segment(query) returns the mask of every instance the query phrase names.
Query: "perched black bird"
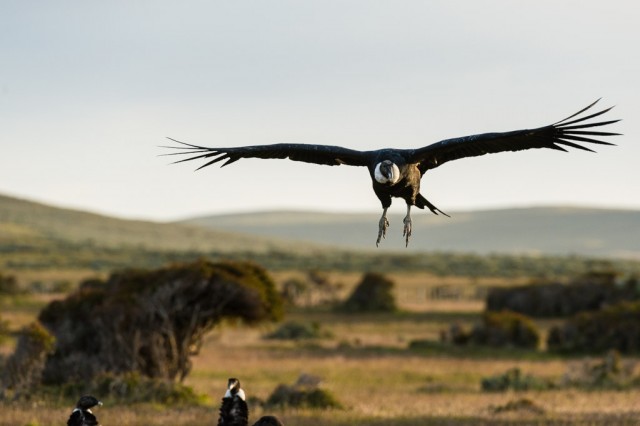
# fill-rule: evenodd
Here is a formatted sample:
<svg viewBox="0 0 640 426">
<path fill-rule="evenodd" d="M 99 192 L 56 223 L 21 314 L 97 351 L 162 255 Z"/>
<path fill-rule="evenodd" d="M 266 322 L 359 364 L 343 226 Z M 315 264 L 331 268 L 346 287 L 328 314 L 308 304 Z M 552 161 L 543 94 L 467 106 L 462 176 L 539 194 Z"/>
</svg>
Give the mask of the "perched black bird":
<svg viewBox="0 0 640 426">
<path fill-rule="evenodd" d="M 274 416 L 268 415 L 269 416 L 264 416 L 260 418 L 257 422 L 252 425 L 254 426 L 284 426 L 284 425 L 278 418 Z"/>
<path fill-rule="evenodd" d="M 67 422 L 67 426 L 94 426 L 99 425 L 99 422 L 94 414 L 92 413 L 91 408 L 102 405 L 102 403 L 93 396 L 85 395 L 79 399 Z"/>
<path fill-rule="evenodd" d="M 235 378 L 228 378 L 228 384 L 227 391 L 222 399 L 222 403 L 219 412 L 218 426 L 248 426 L 248 407 L 245 401 L 245 393 L 241 388 L 240 381 Z"/>
<path fill-rule="evenodd" d="M 284 426 L 284 423 L 281 422 L 280 419 L 275 416 L 263 416 L 258 419 L 259 420 L 252 425 L 255 426 Z"/>
<path fill-rule="evenodd" d="M 218 426 L 248 426 L 248 407 L 245 401 L 245 393 L 240 386 L 240 381 L 236 378 L 229 378 L 227 390 L 223 398 L 219 413 Z M 275 416 L 263 416 L 252 426 L 284 426 L 282 422 Z"/>
<path fill-rule="evenodd" d="M 170 147 L 182 150 L 168 155 L 185 154 L 191 156 L 176 162 L 204 159 L 211 159 L 197 169 L 222 161 L 224 166 L 243 158 L 284 159 L 324 165 L 346 165 L 367 167 L 372 180 L 374 191 L 382 203 L 383 213 L 380 220 L 376 246 L 385 235 L 389 225 L 386 214 L 393 197 L 404 199 L 407 205 L 407 214 L 403 221 L 404 225 L 403 235 L 407 246 L 413 229 L 410 212 L 412 205 L 424 210 L 425 206 L 435 214 L 444 213 L 420 194 L 420 180 L 428 170 L 434 169 L 449 161 L 492 153 L 542 148 L 566 151 L 565 146 L 589 151 L 593 150 L 576 142 L 613 145 L 595 138 L 620 134 L 596 131 L 591 128 L 612 124 L 620 120 L 600 121 L 587 121 L 609 111 L 609 108 L 579 118 L 575 118 L 595 105 L 598 100 L 573 115 L 553 124 L 537 128 L 498 133 L 486 133 L 444 140 L 421 148 L 413 149 L 395 149 L 391 148 L 369 151 L 359 151 L 337 146 L 287 143 L 227 148 L 210 148 L 169 139 L 183 145 Z"/>
</svg>

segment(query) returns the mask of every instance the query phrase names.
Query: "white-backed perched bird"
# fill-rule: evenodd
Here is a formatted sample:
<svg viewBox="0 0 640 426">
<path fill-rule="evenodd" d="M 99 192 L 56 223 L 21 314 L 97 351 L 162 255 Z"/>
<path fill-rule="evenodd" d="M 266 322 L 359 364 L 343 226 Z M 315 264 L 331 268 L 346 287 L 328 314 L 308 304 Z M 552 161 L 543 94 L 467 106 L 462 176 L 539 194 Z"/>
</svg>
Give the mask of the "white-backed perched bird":
<svg viewBox="0 0 640 426">
<path fill-rule="evenodd" d="M 92 413 L 91 408 L 102 405 L 102 401 L 97 400 L 94 396 L 86 395 L 81 397 L 78 401 L 67 422 L 67 426 L 93 426 L 100 425 L 95 415 Z"/>
<path fill-rule="evenodd" d="M 595 131 L 591 128 L 613 124 L 620 120 L 586 122 L 607 112 L 610 108 L 574 119 L 597 103 L 597 101 L 561 121 L 542 127 L 505 132 L 480 134 L 444 140 L 418 149 L 395 149 L 391 148 L 368 151 L 359 151 L 338 146 L 288 143 L 225 148 L 204 147 L 170 139 L 182 145 L 168 147 L 182 150 L 168 155 L 183 154 L 191 156 L 176 162 L 204 159 L 211 159 L 197 169 L 222 161 L 224 166 L 244 158 L 283 159 L 326 165 L 347 165 L 368 167 L 374 190 L 382 205 L 383 213 L 379 221 L 376 247 L 385 236 L 389 223 L 386 216 L 393 197 L 405 199 L 407 207 L 407 214 L 403 221 L 404 225 L 403 235 L 407 246 L 412 232 L 411 207 L 428 208 L 433 214 L 444 213 L 427 200 L 420 192 L 421 177 L 429 170 L 434 169 L 449 161 L 499 152 L 546 148 L 563 151 L 568 147 L 591 151 L 591 149 L 578 143 L 614 145 L 595 138 L 618 135 L 618 133 Z"/>
<path fill-rule="evenodd" d="M 240 381 L 236 378 L 229 378 L 226 392 L 222 400 L 221 406 L 219 411 L 218 426 L 247 426 L 249 413 L 247 405 L 245 401 L 245 392 L 241 389 Z"/>
<path fill-rule="evenodd" d="M 246 399 L 244 390 L 241 388 L 240 381 L 236 378 L 229 378 L 227 389 L 223 398 L 221 406 L 219 411 L 218 426 L 248 426 L 249 411 L 245 399 Z M 260 418 L 253 426 L 285 426 L 276 416 L 268 415 Z"/>
</svg>

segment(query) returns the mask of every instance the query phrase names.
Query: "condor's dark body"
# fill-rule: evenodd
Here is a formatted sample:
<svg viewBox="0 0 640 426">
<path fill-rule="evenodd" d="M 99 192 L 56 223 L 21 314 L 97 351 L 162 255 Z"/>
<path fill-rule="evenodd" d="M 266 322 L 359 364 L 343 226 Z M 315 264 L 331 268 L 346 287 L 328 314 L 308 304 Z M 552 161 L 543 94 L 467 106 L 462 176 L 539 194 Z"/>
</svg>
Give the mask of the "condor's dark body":
<svg viewBox="0 0 640 426">
<path fill-rule="evenodd" d="M 224 166 L 243 158 L 284 159 L 324 165 L 340 165 L 363 166 L 368 168 L 374 191 L 381 202 L 383 209 L 376 246 L 385 235 L 388 224 L 386 213 L 394 197 L 404 199 L 407 205 L 407 215 L 404 220 L 404 234 L 407 245 L 411 234 L 410 207 L 429 208 L 434 214 L 443 213 L 420 194 L 420 182 L 426 171 L 434 169 L 449 161 L 500 152 L 545 148 L 566 152 L 565 146 L 588 151 L 593 150 L 578 143 L 613 145 L 598 138 L 618 135 L 618 133 L 596 131 L 592 128 L 608 125 L 620 120 L 591 122 L 587 121 L 608 112 L 611 107 L 586 116 L 575 118 L 595 105 L 597 101 L 565 119 L 551 125 L 530 129 L 480 134 L 444 140 L 418 149 L 395 149 L 391 148 L 369 151 L 361 151 L 330 145 L 292 144 L 278 144 L 223 148 L 209 148 L 173 140 L 183 146 L 169 147 L 181 150 L 173 154 L 185 154 L 191 156 L 178 162 L 202 159 L 209 159 L 201 168 L 222 161 Z"/>
</svg>

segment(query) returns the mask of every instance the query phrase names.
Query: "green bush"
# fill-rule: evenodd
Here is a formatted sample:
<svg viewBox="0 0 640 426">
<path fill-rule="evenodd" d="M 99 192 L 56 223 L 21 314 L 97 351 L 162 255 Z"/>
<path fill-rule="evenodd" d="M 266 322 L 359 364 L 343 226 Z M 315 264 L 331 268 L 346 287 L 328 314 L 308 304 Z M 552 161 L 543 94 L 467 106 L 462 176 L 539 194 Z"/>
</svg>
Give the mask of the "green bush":
<svg viewBox="0 0 640 426">
<path fill-rule="evenodd" d="M 326 390 L 318 388 L 309 388 L 290 386 L 282 384 L 275 389 L 266 402 L 266 406 L 278 407 L 283 408 L 287 407 L 292 408 L 315 408 L 319 409 L 338 408 L 342 408 L 342 404 L 340 404 L 332 393 Z"/>
<path fill-rule="evenodd" d="M 0 343 L 2 343 L 6 340 L 7 340 L 10 335 L 11 331 L 10 329 L 10 325 L 9 321 L 5 320 L 4 321 L 0 315 Z"/>
<path fill-rule="evenodd" d="M 632 301 L 640 298 L 637 279 L 631 278 L 623 282 L 617 282 L 615 273 L 611 272 L 593 273 L 583 275 L 567 284 L 556 282 L 539 282 L 523 286 L 490 289 L 487 296 L 486 305 L 488 311 L 510 310 L 534 317 L 551 317 L 570 316 L 583 311 L 591 311 L 598 310 L 605 305 L 618 303 L 622 301 Z"/>
<path fill-rule="evenodd" d="M 392 292 L 394 285 L 393 281 L 378 273 L 367 273 L 346 301 L 340 306 L 340 310 L 347 312 L 392 312 L 397 310 L 395 299 Z"/>
<path fill-rule="evenodd" d="M 457 324 L 452 325 L 450 331 L 443 339 L 457 345 L 470 344 L 497 347 L 513 347 L 534 349 L 538 347 L 540 339 L 540 333 L 536 325 L 530 318 L 518 313 L 507 311 L 500 312 L 484 312 L 481 323 L 473 327 L 472 331 L 467 331 Z"/>
<path fill-rule="evenodd" d="M 587 359 L 577 363 L 570 364 L 562 379 L 562 386 L 576 388 L 591 390 L 598 390 L 607 389 L 622 390 L 640 386 L 640 378 L 634 374 L 636 365 L 635 361 L 624 362 L 621 357 L 619 352 L 615 350 L 611 350 L 601 359 Z"/>
<path fill-rule="evenodd" d="M 190 356 L 197 353 L 205 333 L 225 318 L 241 320 L 250 324 L 262 321 L 281 319 L 283 312 L 282 303 L 274 282 L 262 267 L 249 262 L 223 262 L 215 263 L 202 260 L 189 264 L 180 264 L 155 270 L 129 270 L 112 274 L 107 281 L 92 280 L 82 283 L 78 289 L 64 300 L 52 302 L 41 313 L 39 319 L 57 338 L 56 351 L 47 360 L 43 378 L 45 384 L 62 384 L 68 382 L 89 382 L 106 372 L 118 376 L 134 372 L 146 377 L 163 380 L 183 380 L 191 369 Z"/>
<path fill-rule="evenodd" d="M 175 383 L 167 380 L 153 379 L 141 376 L 138 372 L 132 372 L 118 376 L 108 373 L 96 377 L 89 391 L 83 393 L 91 393 L 101 395 L 103 399 L 108 397 L 119 404 L 148 403 L 157 403 L 165 405 L 199 405 L 207 402 L 207 397 L 202 395 L 198 395 L 192 388 L 179 383 Z"/>
<path fill-rule="evenodd" d="M 303 323 L 294 321 L 290 321 L 283 324 L 272 333 L 265 336 L 269 339 L 292 340 L 313 339 L 327 337 L 331 337 L 330 333 L 321 330 L 320 324 L 315 322 L 309 323 Z"/>
<path fill-rule="evenodd" d="M 4 363 L 0 376 L 0 399 L 5 398 L 15 399 L 28 398 L 32 390 L 40 384 L 48 355 L 54 350 L 55 339 L 39 322 L 34 322 L 20 331 L 16 348 L 13 354 Z"/>
<path fill-rule="evenodd" d="M 624 302 L 595 312 L 583 312 L 566 321 L 564 325 L 554 327 L 550 330 L 547 341 L 548 348 L 553 351 L 569 353 L 603 353 L 611 349 L 616 349 L 622 353 L 635 354 L 640 353 L 640 302 Z"/>
<path fill-rule="evenodd" d="M 545 410 L 532 400 L 528 398 L 522 398 L 510 401 L 503 405 L 495 406 L 490 406 L 490 411 L 495 414 L 505 413 L 510 412 L 528 412 L 532 414 L 541 415 L 545 413 Z"/>
<path fill-rule="evenodd" d="M 493 376 L 482 378 L 481 383 L 481 387 L 483 391 L 500 392 L 511 390 L 516 391 L 539 390 L 546 390 L 554 387 L 552 383 L 546 380 L 529 375 L 523 375 L 519 368 L 513 368 L 508 370 L 504 373 Z"/>
<path fill-rule="evenodd" d="M 5 275 L 0 272 L 0 296 L 4 295 L 9 296 L 17 295 L 23 293 L 23 290 L 19 286 L 17 281 L 15 277 L 11 275 Z"/>
</svg>

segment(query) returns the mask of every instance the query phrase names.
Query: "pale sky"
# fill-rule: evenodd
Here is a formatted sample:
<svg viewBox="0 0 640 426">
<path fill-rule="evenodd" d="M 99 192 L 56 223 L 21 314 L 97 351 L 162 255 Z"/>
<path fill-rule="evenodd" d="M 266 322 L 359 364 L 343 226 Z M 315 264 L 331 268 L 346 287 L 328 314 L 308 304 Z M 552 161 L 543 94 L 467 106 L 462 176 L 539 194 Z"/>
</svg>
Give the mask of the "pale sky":
<svg viewBox="0 0 640 426">
<path fill-rule="evenodd" d="M 602 96 L 601 106 L 617 105 L 608 117 L 624 119 L 610 129 L 625 134 L 614 139 L 617 147 L 596 147 L 597 154 L 573 150 L 569 154 L 544 149 L 454 161 L 426 174 L 422 182 L 422 194 L 444 211 L 531 205 L 572 205 L 640 209 L 640 26 L 640 7 L 635 1 L 299 1 L 64 1 L 46 2 L 10 0 L 0 2 L 0 193 L 58 205 L 128 218 L 172 220 L 204 214 L 279 209 L 380 212 L 366 168 L 321 166 L 281 160 L 242 160 L 222 169 L 212 166 L 194 173 L 197 164 L 169 165 L 171 158 L 159 156 L 167 136 L 204 146 L 234 146 L 288 142 L 329 144 L 364 150 L 388 147 L 408 148 L 424 146 L 442 139 L 492 131 L 505 131 L 552 124 Z M 390 212 L 405 213 L 404 201 L 396 199 Z"/>
</svg>

